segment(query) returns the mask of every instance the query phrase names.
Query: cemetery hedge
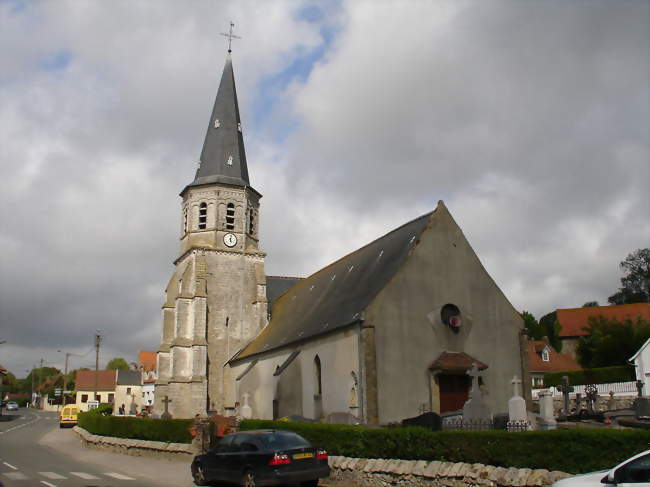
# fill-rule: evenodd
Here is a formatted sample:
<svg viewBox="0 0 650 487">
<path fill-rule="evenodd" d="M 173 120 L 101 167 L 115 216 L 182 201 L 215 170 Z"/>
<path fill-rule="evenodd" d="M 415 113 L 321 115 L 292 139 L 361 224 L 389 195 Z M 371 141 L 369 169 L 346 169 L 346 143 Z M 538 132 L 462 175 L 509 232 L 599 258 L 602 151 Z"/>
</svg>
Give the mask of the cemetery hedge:
<svg viewBox="0 0 650 487">
<path fill-rule="evenodd" d="M 241 430 L 264 429 L 277 429 L 293 431 L 306 438 L 315 445 L 326 449 L 330 454 L 361 458 L 374 458 L 479 463 L 496 466 L 556 470 L 575 474 L 607 469 L 635 454 L 650 448 L 650 431 L 641 430 L 588 429 L 541 431 L 510 433 L 502 430 L 482 431 L 433 431 L 420 427 L 373 428 L 354 426 L 258 420 L 244 420 L 240 426 Z"/>
<path fill-rule="evenodd" d="M 602 384 L 620 382 L 626 382 L 636 380 L 634 366 L 622 365 L 620 366 L 614 366 L 573 371 L 546 373 L 544 376 L 544 387 L 559 386 L 562 382 L 562 377 L 566 375 L 569 379 L 569 384 L 573 385 L 596 384 Z"/>
<path fill-rule="evenodd" d="M 104 436 L 176 443 L 191 443 L 192 439 L 189 430 L 193 423 L 193 419 L 162 419 L 130 417 L 104 416 L 92 411 L 78 414 L 78 426 L 93 434 Z"/>
</svg>

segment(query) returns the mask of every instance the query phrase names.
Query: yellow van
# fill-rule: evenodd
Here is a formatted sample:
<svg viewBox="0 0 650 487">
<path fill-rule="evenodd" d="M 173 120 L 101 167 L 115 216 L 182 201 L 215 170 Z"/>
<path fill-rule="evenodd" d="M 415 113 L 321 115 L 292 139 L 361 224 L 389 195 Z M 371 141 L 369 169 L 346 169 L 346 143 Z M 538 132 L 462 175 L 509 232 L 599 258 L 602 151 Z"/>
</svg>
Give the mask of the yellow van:
<svg viewBox="0 0 650 487">
<path fill-rule="evenodd" d="M 66 405 L 62 410 L 60 414 L 60 428 L 63 428 L 67 426 L 71 427 L 76 425 L 77 423 L 78 407 L 75 405 Z"/>
</svg>

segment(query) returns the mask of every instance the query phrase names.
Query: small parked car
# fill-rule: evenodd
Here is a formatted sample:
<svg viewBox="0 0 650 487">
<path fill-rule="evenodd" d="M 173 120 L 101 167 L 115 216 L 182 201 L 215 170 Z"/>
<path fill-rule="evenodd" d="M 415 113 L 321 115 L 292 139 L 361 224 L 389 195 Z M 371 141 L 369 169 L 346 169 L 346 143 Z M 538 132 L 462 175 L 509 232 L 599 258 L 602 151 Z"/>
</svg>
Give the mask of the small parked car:
<svg viewBox="0 0 650 487">
<path fill-rule="evenodd" d="M 609 470 L 600 471 L 576 476 L 560 480 L 554 483 L 552 487 L 603 487 L 603 484 L 608 485 L 648 487 L 650 484 L 650 449 L 628 459 Z"/>
<path fill-rule="evenodd" d="M 215 482 L 227 482 L 246 487 L 269 486 L 292 484 L 299 484 L 304 487 L 317 487 L 320 478 L 328 477 L 330 472 L 327 452 L 312 445 L 298 434 L 292 432 L 276 430 L 256 430 L 229 434 L 223 437 L 215 447 L 204 454 L 195 456 L 191 465 L 191 471 L 196 485 L 209 485 Z"/>
<path fill-rule="evenodd" d="M 7 411 L 16 411 L 19 409 L 19 405 L 15 402 L 14 401 L 10 401 L 9 403 L 8 401 L 6 407 Z"/>
</svg>

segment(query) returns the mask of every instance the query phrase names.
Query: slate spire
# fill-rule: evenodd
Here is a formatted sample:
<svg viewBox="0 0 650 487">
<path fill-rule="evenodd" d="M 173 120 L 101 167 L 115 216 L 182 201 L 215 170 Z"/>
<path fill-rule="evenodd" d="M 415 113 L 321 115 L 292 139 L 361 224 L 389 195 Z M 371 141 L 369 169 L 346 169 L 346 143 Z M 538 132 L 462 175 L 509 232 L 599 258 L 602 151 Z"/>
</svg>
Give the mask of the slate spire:
<svg viewBox="0 0 650 487">
<path fill-rule="evenodd" d="M 250 186 L 240 117 L 231 57 L 229 52 L 227 56 L 223 72 L 205 138 L 198 168 L 194 180 L 188 187 L 217 183 L 223 183 L 238 186 Z"/>
</svg>

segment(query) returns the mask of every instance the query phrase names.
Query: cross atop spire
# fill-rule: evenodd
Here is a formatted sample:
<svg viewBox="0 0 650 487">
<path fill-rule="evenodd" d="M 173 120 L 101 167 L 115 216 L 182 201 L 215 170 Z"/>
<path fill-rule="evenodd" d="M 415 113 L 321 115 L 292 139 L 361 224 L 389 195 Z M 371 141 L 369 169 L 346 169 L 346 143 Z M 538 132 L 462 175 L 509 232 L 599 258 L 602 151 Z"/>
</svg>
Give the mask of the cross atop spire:
<svg viewBox="0 0 650 487">
<path fill-rule="evenodd" d="M 233 29 L 235 25 L 231 20 L 229 27 L 229 32 L 227 33 L 220 33 L 220 35 L 227 37 L 228 37 L 229 42 L 228 47 L 228 53 L 231 53 L 231 43 L 233 38 L 236 39 L 241 39 L 241 37 L 233 34 Z"/>
</svg>

